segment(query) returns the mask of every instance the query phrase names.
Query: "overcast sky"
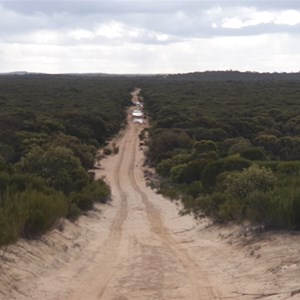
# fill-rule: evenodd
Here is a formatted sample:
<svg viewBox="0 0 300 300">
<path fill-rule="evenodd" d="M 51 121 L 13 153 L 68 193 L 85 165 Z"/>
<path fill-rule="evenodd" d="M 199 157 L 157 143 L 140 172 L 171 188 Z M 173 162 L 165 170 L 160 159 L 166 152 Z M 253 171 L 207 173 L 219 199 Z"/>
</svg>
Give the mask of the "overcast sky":
<svg viewBox="0 0 300 300">
<path fill-rule="evenodd" d="M 28 1 L 0 0 L 0 73 L 19 70 L 54 73 L 79 72 L 130 73 L 171 73 L 213 70 L 227 70 L 281 72 L 300 72 L 300 0 L 286 1 L 259 0 L 255 1 L 239 0 L 232 1 L 226 0 L 215 1 L 185 0 L 148 1 L 144 0 L 129 1 L 125 0 L 96 0 L 92 1 L 80 0 L 42 0 Z"/>
</svg>

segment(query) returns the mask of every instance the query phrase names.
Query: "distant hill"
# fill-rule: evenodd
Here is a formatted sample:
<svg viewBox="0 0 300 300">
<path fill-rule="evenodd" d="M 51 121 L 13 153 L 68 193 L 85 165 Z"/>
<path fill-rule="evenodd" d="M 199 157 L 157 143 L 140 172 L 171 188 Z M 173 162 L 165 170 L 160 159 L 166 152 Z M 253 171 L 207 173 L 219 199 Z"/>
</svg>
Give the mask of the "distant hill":
<svg viewBox="0 0 300 300">
<path fill-rule="evenodd" d="M 300 72 L 290 73 L 282 72 L 284 73 L 273 73 L 245 72 L 235 71 L 232 70 L 228 71 L 215 71 L 193 72 L 189 73 L 167 74 L 120 74 L 96 73 L 65 73 L 51 74 L 34 72 L 20 71 L 10 72 L 4 73 L 0 73 L 0 76 L 57 76 L 73 76 L 100 77 L 115 77 L 138 78 L 154 78 L 162 80 L 169 80 L 192 81 L 253 81 L 294 80 L 300 80 Z"/>
<path fill-rule="evenodd" d="M 15 71 L 13 72 L 0 73 L 0 75 L 5 75 L 5 76 L 9 75 L 13 76 L 17 76 L 32 75 L 41 75 L 45 73 L 32 72 L 22 71 Z"/>
<path fill-rule="evenodd" d="M 208 71 L 204 72 L 197 72 L 181 74 L 171 74 L 163 76 L 163 78 L 176 80 L 199 81 L 241 81 L 274 80 L 300 80 L 300 72 L 294 73 L 265 73 L 251 72 L 229 71 Z"/>
<path fill-rule="evenodd" d="M 14 72 L 10 72 L 0 73 L 0 75 L 25 75 L 29 73 L 25 71 L 16 71 Z"/>
</svg>

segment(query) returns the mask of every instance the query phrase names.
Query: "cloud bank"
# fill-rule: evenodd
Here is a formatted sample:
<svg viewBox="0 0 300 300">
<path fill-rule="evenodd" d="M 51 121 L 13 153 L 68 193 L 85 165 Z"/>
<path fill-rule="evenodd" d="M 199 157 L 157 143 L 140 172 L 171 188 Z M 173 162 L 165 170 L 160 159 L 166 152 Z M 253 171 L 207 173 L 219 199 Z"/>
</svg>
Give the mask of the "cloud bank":
<svg viewBox="0 0 300 300">
<path fill-rule="evenodd" d="M 177 0 L 153 1 L 100 0 L 96 1 L 51 1 L 47 0 L 31 1 L 0 1 L 0 72 L 23 70 L 54 73 L 75 72 L 142 73 L 161 73 L 235 69 L 245 71 L 300 71 L 300 65 L 300 1 L 181 1 Z"/>
</svg>

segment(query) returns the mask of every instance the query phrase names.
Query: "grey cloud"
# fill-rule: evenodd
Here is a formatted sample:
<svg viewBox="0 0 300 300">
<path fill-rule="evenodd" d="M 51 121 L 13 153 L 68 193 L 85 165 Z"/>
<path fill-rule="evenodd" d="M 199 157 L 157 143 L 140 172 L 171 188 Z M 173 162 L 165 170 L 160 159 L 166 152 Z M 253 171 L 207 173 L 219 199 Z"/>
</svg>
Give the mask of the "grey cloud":
<svg viewBox="0 0 300 300">
<path fill-rule="evenodd" d="M 300 37 L 300 24 L 292 26 L 286 25 L 281 25 L 273 24 L 269 23 L 271 24 L 260 24 L 258 25 L 245 27 L 241 29 L 232 29 L 220 28 L 216 28 L 214 33 L 210 35 L 213 36 L 249 36 L 269 34 L 275 34 L 286 33 L 295 35 L 299 35 L 299 39 Z"/>
<path fill-rule="evenodd" d="M 300 9 L 300 1 L 296 0 L 288 0 L 284 1 L 272 0 L 258 0 L 254 1 L 246 0 L 240 0 L 236 1 L 230 0 L 217 1 L 182 0 L 135 0 L 131 1 L 125 0 L 95 0 L 91 1 L 75 0 L 56 0 L 52 1 L 48 0 L 24 0 L 6 1 L 0 0 L 2 6 L 11 10 L 30 15 L 37 13 L 50 14 L 63 13 L 63 12 L 77 15 L 102 14 L 114 14 L 118 15 L 131 13 L 145 13 L 149 14 L 158 13 L 171 13 L 179 10 L 184 11 L 205 10 L 214 6 L 219 6 L 225 9 L 227 8 L 239 6 L 254 7 L 258 9 L 278 10 L 285 9 Z"/>
<path fill-rule="evenodd" d="M 258 9 L 276 10 L 289 9 L 300 9 L 300 2 L 297 0 L 285 0 L 287 1 L 281 0 L 259 0 L 251 1 L 247 0 L 243 1 L 234 1 L 236 2 L 230 1 L 226 1 L 226 0 L 221 3 L 225 2 L 229 2 L 234 3 L 237 5 L 250 6 L 255 7 Z"/>
<path fill-rule="evenodd" d="M 235 0 L 230 1 L 172 0 L 138 0 L 134 1 L 120 0 L 101 0 L 97 1 L 73 0 L 44 0 L 28 1 L 0 0 L 0 70 L 25 69 L 35 71 L 59 72 L 96 71 L 111 72 L 155 72 L 186 71 L 217 68 L 234 68 L 264 70 L 296 70 L 299 66 L 300 36 L 300 26 L 297 14 L 292 14 L 291 19 L 287 13 L 280 20 L 275 17 L 290 9 L 300 11 L 300 0 L 292 1 Z M 257 12 L 271 12 L 265 19 L 265 13 L 257 14 Z M 223 25 L 227 22 L 227 28 Z M 236 29 L 231 27 L 241 27 Z"/>
<path fill-rule="evenodd" d="M 173 0 L 161 1 L 135 0 L 137 1 L 117 0 L 101 0 L 97 1 L 67 0 L 55 1 L 43 0 L 35 1 L 29 0 L 27 1 L 0 1 L 3 7 L 24 14 L 29 14 L 29 15 L 37 13 L 49 14 L 53 14 L 66 12 L 71 14 L 82 15 L 87 15 L 96 13 L 99 14 L 105 14 L 110 13 L 118 15 L 129 13 L 155 13 L 172 12 L 179 9 L 192 9 L 196 7 L 206 8 L 212 5 L 210 1 L 179 1 Z"/>
<path fill-rule="evenodd" d="M 218 26 L 214 28 L 212 23 L 220 23 L 222 18 L 235 16 L 238 12 L 237 4 L 241 7 L 257 7 L 257 9 L 269 9 L 276 10 L 300 7 L 300 1 L 200 1 L 181 1 L 177 0 L 161 1 L 150 1 L 146 0 L 132 1 L 121 0 L 83 1 L 51 1 L 47 0 L 31 1 L 0 1 L 0 39 L 9 42 L 16 42 L 22 39 L 22 43 L 26 43 L 26 36 L 37 30 L 52 30 L 62 34 L 59 44 L 77 44 L 81 43 L 92 44 L 102 43 L 119 44 L 124 42 L 152 44 L 168 44 L 191 38 L 222 36 L 255 35 L 265 33 L 286 32 L 297 33 L 299 26 L 278 25 L 271 23 L 245 27 L 239 29 L 225 28 Z M 163 34 L 170 35 L 169 39 L 161 40 L 152 35 L 144 33 L 136 37 L 108 39 L 103 37 L 96 37 L 92 39 L 76 40 L 63 36 L 66 31 L 79 28 L 92 31 L 97 25 L 106 23 L 114 21 L 134 27 Z M 215 10 L 215 14 L 207 13 Z"/>
</svg>

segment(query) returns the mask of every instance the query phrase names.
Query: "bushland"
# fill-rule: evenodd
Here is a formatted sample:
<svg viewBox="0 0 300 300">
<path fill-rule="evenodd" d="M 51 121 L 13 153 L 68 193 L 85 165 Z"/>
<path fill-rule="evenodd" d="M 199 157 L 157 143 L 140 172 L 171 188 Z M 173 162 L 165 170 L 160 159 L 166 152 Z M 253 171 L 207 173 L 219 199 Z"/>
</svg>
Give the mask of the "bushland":
<svg viewBox="0 0 300 300">
<path fill-rule="evenodd" d="M 151 78 L 140 84 L 145 102 L 145 108 L 151 120 L 148 145 L 147 162 L 155 168 L 160 178 L 160 192 L 171 198 L 181 199 L 184 205 L 182 213 L 191 213 L 198 217 L 209 217 L 218 222 L 242 222 L 246 221 L 269 228 L 300 230 L 300 224 L 300 141 L 299 74 L 264 74 L 229 72 L 207 72 Z"/>
<path fill-rule="evenodd" d="M 101 179 L 95 181 L 87 171 L 93 167 L 98 147 L 105 147 L 105 142 L 115 134 L 124 124 L 126 115 L 125 108 L 130 104 L 129 83 L 127 79 L 82 76 L 44 75 L 30 75 L 26 76 L 0 76 L 0 101 L 1 105 L 0 120 L 0 245 L 11 243 L 20 238 L 32 239 L 37 238 L 47 231 L 56 226 L 60 219 L 66 217 L 73 221 L 83 212 L 92 208 L 95 202 L 105 203 L 110 200 L 110 189 L 105 182 Z"/>
</svg>

